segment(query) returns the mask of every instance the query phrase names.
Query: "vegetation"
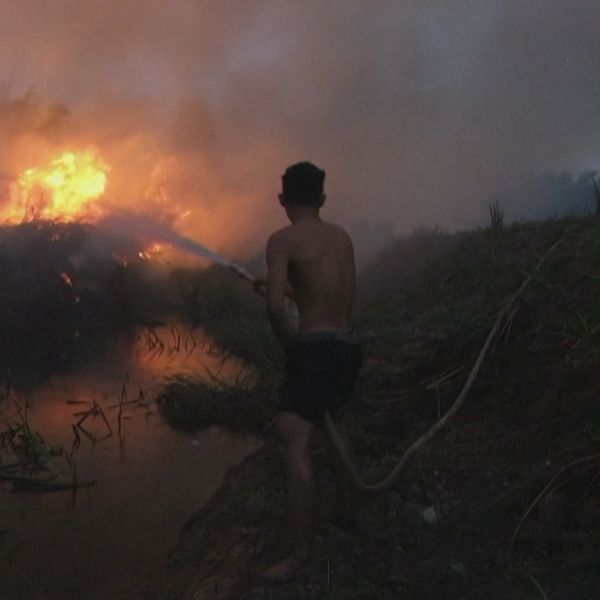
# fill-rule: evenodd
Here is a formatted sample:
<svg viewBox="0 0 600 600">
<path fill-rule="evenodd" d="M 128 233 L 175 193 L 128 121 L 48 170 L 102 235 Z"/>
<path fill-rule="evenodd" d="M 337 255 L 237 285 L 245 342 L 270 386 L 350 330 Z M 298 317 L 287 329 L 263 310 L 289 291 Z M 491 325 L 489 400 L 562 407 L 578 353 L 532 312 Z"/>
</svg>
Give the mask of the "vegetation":
<svg viewBox="0 0 600 600">
<path fill-rule="evenodd" d="M 168 378 L 158 398 L 161 413 L 168 423 L 179 429 L 188 430 L 218 425 L 239 433 L 259 433 L 264 431 L 274 413 L 276 393 L 282 379 L 283 359 L 281 348 L 273 336 L 265 314 L 263 302 L 247 283 L 235 279 L 230 272 L 220 267 L 213 267 L 204 271 L 194 272 L 179 271 L 172 274 L 171 283 L 183 301 L 176 317 L 193 328 L 199 327 L 208 337 L 210 348 L 225 361 L 232 358 L 241 363 L 241 375 L 232 382 L 211 373 L 204 377 L 200 376 L 178 375 Z"/>
<path fill-rule="evenodd" d="M 595 202 L 595 211 L 596 215 L 600 215 L 600 190 L 598 186 L 594 173 L 591 177 L 594 194 Z"/>
<path fill-rule="evenodd" d="M 271 334 L 270 327 L 265 314 L 264 303 L 248 284 L 232 276 L 231 272 L 221 267 L 216 266 L 205 270 L 193 272 L 179 271 L 172 274 L 171 284 L 182 299 L 180 308 L 177 314 L 178 318 L 193 328 L 200 327 L 214 343 L 215 347 L 224 358 L 235 357 L 253 370 L 256 386 L 264 390 L 277 389 L 282 373 L 282 353 L 279 345 Z"/>
<path fill-rule="evenodd" d="M 233 472 L 212 502 L 187 525 L 187 542 L 179 547 L 176 562 L 159 575 L 174 595 L 195 592 L 197 598 L 377 598 L 487 597 L 491 599 L 549 597 L 594 597 L 600 585 L 593 563 L 600 537 L 597 518 L 600 513 L 600 412 L 597 367 L 600 351 L 600 224 L 594 216 L 505 225 L 501 237 L 488 230 L 449 234 L 439 230 L 422 230 L 390 244 L 360 277 L 357 327 L 364 334 L 367 361 L 363 369 L 358 398 L 350 407 L 349 422 L 354 451 L 367 478 L 385 474 L 409 445 L 444 415 L 457 395 L 500 309 L 533 271 L 546 250 L 558 243 L 505 319 L 465 403 L 442 434 L 425 446 L 390 493 L 354 497 L 354 529 L 335 525 L 334 495 L 321 450 L 314 453 L 322 492 L 317 528 L 320 559 L 303 579 L 272 588 L 258 587 L 248 573 L 259 571 L 282 550 L 285 523 L 277 493 L 281 482 L 276 453 L 268 445 Z M 438 525 L 434 529 L 410 516 L 414 504 L 435 509 Z M 204 553 L 209 534 L 236 553 Z M 150 597 L 166 598 L 159 583 Z M 185 575 L 194 560 L 194 582 Z"/>
<path fill-rule="evenodd" d="M 28 422 L 27 408 L 20 405 L 14 398 L 10 390 L 5 390 L 0 395 L 0 400 L 4 409 L 6 404 L 12 404 L 12 414 L 7 416 L 0 410 L 0 421 L 4 427 L 0 434 L 1 448 L 4 452 L 10 452 L 18 462 L 9 463 L 14 467 L 18 466 L 30 470 L 48 469 L 51 457 L 61 454 L 60 449 L 50 447 L 39 432 L 33 430 Z"/>
<path fill-rule="evenodd" d="M 86 480 L 82 481 L 78 478 L 76 465 L 72 458 L 78 447 L 78 443 L 73 444 L 71 451 L 67 453 L 60 447 L 51 446 L 38 431 L 32 429 L 28 417 L 28 406 L 20 403 L 12 389 L 8 387 L 0 391 L 0 482 L 8 481 L 12 483 L 12 492 L 43 493 L 70 490 L 74 493 L 80 488 L 94 485 L 96 480 Z M 63 458 L 66 462 L 66 471 L 56 463 Z M 78 424 L 73 427 L 77 443 L 79 439 Z"/>
<path fill-rule="evenodd" d="M 490 220 L 490 229 L 493 231 L 498 231 L 503 229 L 504 225 L 504 211 L 499 202 L 496 200 L 489 206 Z"/>
<path fill-rule="evenodd" d="M 268 423 L 269 409 L 265 394 L 261 394 L 254 378 L 250 372 L 246 372 L 241 376 L 230 382 L 214 377 L 204 377 L 197 375 L 175 375 L 167 378 L 164 386 L 158 396 L 157 401 L 161 414 L 172 427 L 185 431 L 192 431 L 214 425 L 218 425 L 238 433 L 252 433 L 257 435 L 264 431 Z"/>
<path fill-rule="evenodd" d="M 249 576 L 278 555 L 285 530 L 280 462 L 272 445 L 266 445 L 231 474 L 211 503 L 190 521 L 175 561 L 153 581 L 148 597 L 162 599 L 189 595 L 198 598 L 449 597 L 596 597 L 600 582 L 595 565 L 600 534 L 597 524 L 600 513 L 600 410 L 597 368 L 600 351 L 600 223 L 596 216 L 555 219 L 542 223 L 505 224 L 500 210 L 502 236 L 491 228 L 454 234 L 426 229 L 390 243 L 360 277 L 356 325 L 365 338 L 366 357 L 357 400 L 349 406 L 348 425 L 356 456 L 367 479 L 386 473 L 412 442 L 442 418 L 458 394 L 500 310 L 532 273 L 532 281 L 506 316 L 464 405 L 441 435 L 421 449 L 393 490 L 376 496 L 354 496 L 353 525 L 336 523 L 335 495 L 322 448 L 314 451 L 322 491 L 317 530 L 320 561 L 300 583 L 290 582 L 274 591 L 258 588 Z M 213 349 L 223 358 L 241 361 L 241 376 L 229 381 L 216 376 L 176 375 L 166 380 L 158 402 L 167 421 L 186 430 L 214 425 L 265 437 L 282 371 L 282 354 L 269 329 L 262 302 L 248 286 L 223 269 L 164 272 L 140 259 L 122 260 L 97 250 L 89 253 L 93 230 L 84 226 L 33 223 L 0 230 L 0 275 L 6 283 L 0 299 L 0 368 L 19 380 L 74 367 L 120 335 L 132 335 L 138 328 L 173 316 L 208 333 Z M 2 441 L 38 467 L 52 461 L 52 449 L 28 426 L 25 412 L 3 420 Z M 435 510 L 437 526 L 431 529 L 415 516 L 414 506 Z M 533 272 L 541 256 L 558 242 L 540 270 Z M 83 435 L 85 416 L 98 416 L 93 405 L 77 423 Z M 3 463 L 0 470 L 4 477 L 22 477 Z M 73 471 L 70 486 L 79 484 Z"/>
<path fill-rule="evenodd" d="M 29 384 L 58 372 L 63 372 L 100 357 L 114 346 L 115 338 L 133 336 L 137 327 L 158 316 L 163 318 L 170 308 L 162 290 L 162 274 L 152 265 L 142 260 L 134 253 L 119 255 L 120 249 L 101 237 L 91 226 L 53 222 L 35 221 L 0 228 L 0 278 L 2 285 L 0 296 L 0 379 L 10 380 L 20 385 Z"/>
</svg>

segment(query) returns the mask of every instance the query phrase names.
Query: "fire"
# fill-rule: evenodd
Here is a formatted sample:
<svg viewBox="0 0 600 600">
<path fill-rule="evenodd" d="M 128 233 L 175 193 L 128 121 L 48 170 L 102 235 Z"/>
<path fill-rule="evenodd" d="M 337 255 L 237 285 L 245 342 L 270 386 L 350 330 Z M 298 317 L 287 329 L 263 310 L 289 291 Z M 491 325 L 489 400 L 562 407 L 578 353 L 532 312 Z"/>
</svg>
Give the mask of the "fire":
<svg viewBox="0 0 600 600">
<path fill-rule="evenodd" d="M 91 149 L 81 152 L 65 151 L 59 156 L 51 160 L 47 166 L 31 167 L 22 172 L 12 190 L 9 206 L 1 215 L 10 222 L 37 219 L 57 219 L 63 221 L 70 221 L 94 216 L 94 201 L 101 197 L 106 188 L 108 167 Z"/>
<path fill-rule="evenodd" d="M 138 252 L 138 255 L 141 260 L 151 260 L 156 256 L 162 253 L 162 245 L 158 243 L 152 243 L 146 248 Z"/>
</svg>

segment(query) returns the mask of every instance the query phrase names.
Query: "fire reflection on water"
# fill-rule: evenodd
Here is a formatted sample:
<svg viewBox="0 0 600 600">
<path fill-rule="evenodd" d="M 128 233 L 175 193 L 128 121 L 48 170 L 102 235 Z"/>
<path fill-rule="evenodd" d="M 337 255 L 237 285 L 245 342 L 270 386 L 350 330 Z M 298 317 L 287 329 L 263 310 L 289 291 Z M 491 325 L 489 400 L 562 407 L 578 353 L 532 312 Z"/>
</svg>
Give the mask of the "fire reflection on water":
<svg viewBox="0 0 600 600">
<path fill-rule="evenodd" d="M 230 361 L 225 362 L 208 352 L 198 333 L 184 333 L 179 329 L 163 328 L 142 336 L 130 351 L 116 351 L 112 364 L 95 365 L 75 375 L 59 377 L 19 399 L 29 405 L 29 422 L 32 428 L 40 432 L 49 444 L 69 450 L 73 444 L 73 426 L 96 401 L 109 421 L 92 415 L 82 424 L 90 436 L 82 435 L 75 457 L 79 480 L 96 479 L 97 485 L 71 493 L 10 495 L 7 484 L 0 485 L 0 598 L 95 598 L 114 597 L 143 584 L 145 572 L 160 565 L 186 519 L 206 501 L 218 486 L 226 469 L 257 447 L 256 440 L 229 435 L 215 428 L 199 433 L 195 438 L 172 431 L 158 416 L 152 400 L 163 376 L 178 372 L 201 372 L 207 368 L 225 378 L 236 375 L 240 367 Z M 155 341 L 153 348 L 146 335 Z M 109 427 L 113 435 L 106 436 Z"/>
</svg>

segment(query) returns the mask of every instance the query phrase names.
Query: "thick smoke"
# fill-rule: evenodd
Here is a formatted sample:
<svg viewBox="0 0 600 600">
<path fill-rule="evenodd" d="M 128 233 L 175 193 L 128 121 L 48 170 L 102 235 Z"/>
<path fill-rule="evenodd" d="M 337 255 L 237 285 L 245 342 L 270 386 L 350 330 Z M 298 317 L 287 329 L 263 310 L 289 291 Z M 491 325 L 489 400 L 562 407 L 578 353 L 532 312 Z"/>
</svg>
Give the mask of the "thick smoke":
<svg viewBox="0 0 600 600">
<path fill-rule="evenodd" d="M 348 2 L 340 0 L 317 3 L 292 0 L 285 2 L 192 1 L 127 3 L 115 0 L 4 3 L 0 11 L 0 48 L 5 89 L 0 102 L 0 201 L 17 172 L 67 144 L 98 147 L 111 166 L 106 201 L 121 208 L 142 210 L 151 215 L 178 217 L 177 229 L 219 251 L 243 256 L 263 245 L 265 232 L 285 223 L 276 201 L 280 175 L 289 163 L 309 158 L 328 171 L 326 216 L 358 231 L 384 223 L 398 234 L 419 226 L 466 227 L 482 218 L 481 202 L 542 173 L 594 169 L 600 164 L 597 135 L 600 118 L 600 34 L 600 5 L 592 0 L 565 2 L 498 0 Z"/>
</svg>

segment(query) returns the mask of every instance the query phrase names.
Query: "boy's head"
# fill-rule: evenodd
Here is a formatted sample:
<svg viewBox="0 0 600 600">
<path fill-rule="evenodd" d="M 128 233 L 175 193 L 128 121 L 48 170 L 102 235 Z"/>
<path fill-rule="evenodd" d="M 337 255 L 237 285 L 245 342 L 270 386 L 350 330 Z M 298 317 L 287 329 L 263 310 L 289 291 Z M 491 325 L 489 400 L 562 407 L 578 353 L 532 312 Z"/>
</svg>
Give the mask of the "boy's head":
<svg viewBox="0 0 600 600">
<path fill-rule="evenodd" d="M 289 166 L 282 177 L 282 193 L 280 197 L 281 204 L 287 207 L 302 206 L 317 208 L 321 207 L 325 199 L 323 191 L 325 172 L 308 161 L 305 161 Z"/>
</svg>

